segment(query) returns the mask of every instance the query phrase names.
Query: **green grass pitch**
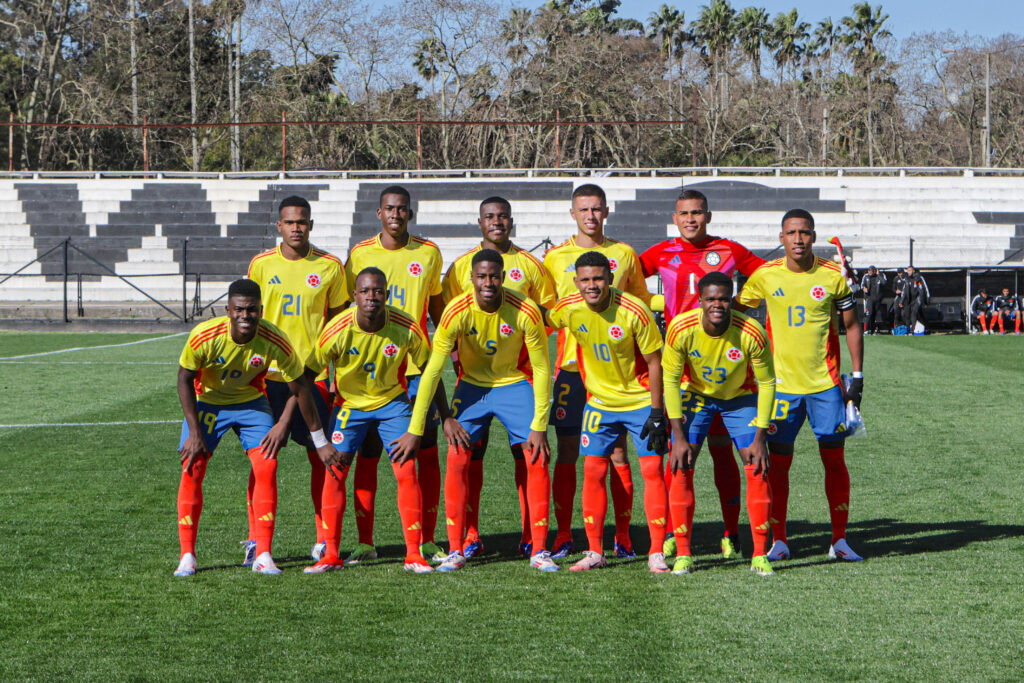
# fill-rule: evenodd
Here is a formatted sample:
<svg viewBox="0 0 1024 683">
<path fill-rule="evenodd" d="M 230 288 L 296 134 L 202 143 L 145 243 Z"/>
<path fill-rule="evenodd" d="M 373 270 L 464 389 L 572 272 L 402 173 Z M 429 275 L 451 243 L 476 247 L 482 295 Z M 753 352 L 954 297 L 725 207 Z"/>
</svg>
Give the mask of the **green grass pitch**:
<svg viewBox="0 0 1024 683">
<path fill-rule="evenodd" d="M 1021 406 L 1024 402 L 1024 341 L 1014 337 L 867 338 L 866 343 L 866 438 L 851 440 L 846 451 L 853 485 L 850 543 L 869 560 L 854 565 L 826 561 L 829 533 L 820 462 L 811 439 L 802 434 L 793 467 L 790 518 L 792 561 L 777 563 L 774 578 L 751 575 L 747 560 L 725 562 L 715 555 L 721 522 L 706 452 L 698 464 L 695 547 L 699 571 L 690 576 L 650 575 L 644 560 L 616 561 L 605 571 L 541 575 L 513 552 L 518 539 L 518 512 L 504 432 L 495 429 L 486 463 L 482 510 L 485 555 L 457 574 L 416 576 L 402 572 L 402 546 L 390 469 L 381 466 L 377 534 L 382 560 L 329 575 L 304 576 L 313 535 L 306 454 L 292 444 L 280 455 L 280 511 L 274 552 L 285 574 L 266 578 L 241 567 L 247 461 L 233 436 L 226 437 L 208 469 L 198 551 L 201 571 L 191 579 L 172 578 L 178 552 L 175 514 L 180 410 L 173 386 L 182 335 L 129 346 L 110 346 L 157 335 L 0 333 L 0 424 L 0 680 L 561 679 L 1019 679 L 1024 668 L 1024 548 Z M 637 467 L 633 536 L 638 550 L 647 550 L 640 477 Z M 350 502 L 343 537 L 345 549 L 356 543 Z M 9 360 L 14 356 L 90 346 L 107 347 Z M 171 422 L 98 426 L 82 424 L 147 421 Z M 750 553 L 749 528 L 742 526 L 745 556 Z M 577 509 L 577 547 L 584 541 Z"/>
</svg>

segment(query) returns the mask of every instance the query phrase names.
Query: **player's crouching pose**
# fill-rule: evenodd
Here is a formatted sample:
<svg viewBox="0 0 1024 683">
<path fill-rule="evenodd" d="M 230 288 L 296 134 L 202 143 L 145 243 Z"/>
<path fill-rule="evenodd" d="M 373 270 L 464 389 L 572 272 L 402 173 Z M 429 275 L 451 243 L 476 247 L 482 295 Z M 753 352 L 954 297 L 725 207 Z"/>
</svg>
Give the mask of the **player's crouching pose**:
<svg viewBox="0 0 1024 683">
<path fill-rule="evenodd" d="M 271 362 L 275 363 L 297 401 L 321 460 L 328 461 L 336 452 L 324 436 L 303 364 L 281 329 L 261 319 L 261 292 L 258 284 L 247 278 L 231 283 L 228 292 L 227 316 L 200 323 L 191 333 L 180 356 L 177 388 L 184 415 L 179 451 L 183 465 L 178 495 L 178 525 L 181 556 L 174 576 L 190 576 L 196 573 L 195 548 L 198 524 L 203 505 L 202 484 L 208 461 L 223 435 L 230 429 L 236 431 L 250 460 L 255 478 L 253 505 L 257 522 L 253 535 L 257 545 L 252 570 L 264 574 L 280 574 L 271 554 L 277 505 L 276 450 L 266 442 L 274 420 L 263 390 L 264 379 Z"/>
<path fill-rule="evenodd" d="M 541 313 L 537 305 L 501 285 L 505 275 L 502 256 L 493 249 L 482 249 L 472 259 L 472 290 L 456 297 L 447 305 L 435 333 L 431 357 L 424 371 L 408 433 L 396 441 L 395 453 L 412 452 L 419 446 L 429 402 L 448 358 L 457 345 L 461 372 L 452 400 L 452 416 L 442 422 L 449 445 L 444 495 L 450 553 L 437 570 L 447 572 L 463 568 L 470 461 L 473 446 L 494 417 L 506 428 L 511 444 L 521 444 L 527 467 L 527 494 L 532 533 L 531 567 L 547 572 L 559 570 L 546 549 L 550 500 L 549 447 L 546 435 L 549 404 L 549 364 L 547 341 Z"/>
<path fill-rule="evenodd" d="M 314 574 L 344 568 L 338 554 L 345 503 L 345 484 L 349 466 L 370 429 L 374 428 L 386 440 L 396 439 L 407 431 L 412 412 L 402 381 L 409 361 L 422 365 L 429 357 L 429 342 L 418 324 L 399 309 L 385 304 L 389 286 L 384 274 L 379 268 L 367 267 L 356 275 L 353 296 L 356 304 L 331 320 L 320 335 L 308 364 L 312 372 L 319 373 L 333 362 L 338 411 L 331 439 L 338 452 L 327 464 L 330 477 L 325 477 L 322 498 L 326 552 L 322 559 L 303 571 Z M 419 553 L 422 536 L 421 511 L 422 502 L 415 466 L 415 449 L 389 454 L 398 485 L 397 499 L 406 545 L 405 570 L 420 573 L 434 571 Z M 437 402 L 442 413 L 446 412 L 443 386 L 438 385 Z"/>
<path fill-rule="evenodd" d="M 603 534 L 607 503 L 606 482 L 611 454 L 617 440 L 627 432 L 632 436 L 640 461 L 645 484 L 644 503 L 651 541 L 648 563 L 652 572 L 660 573 L 669 571 L 662 550 L 665 537 L 668 500 L 662 470 L 662 456 L 667 449 L 668 427 L 663 412 L 661 357 L 662 338 L 649 308 L 638 298 L 611 287 L 612 273 L 608 258 L 599 252 L 585 252 L 575 262 L 575 282 L 579 293 L 562 298 L 548 314 L 553 327 L 565 330 L 576 339 L 584 384 L 589 398 L 583 413 L 579 452 L 585 456 L 582 508 L 589 549 L 570 570 L 579 571 L 604 567 Z"/>
<path fill-rule="evenodd" d="M 845 462 L 845 400 L 860 406 L 862 392 L 863 330 L 858 321 L 853 296 L 838 264 L 815 256 L 812 249 L 816 237 L 813 216 L 803 209 L 792 209 L 783 216 L 780 239 L 787 256 L 765 264 L 752 275 L 737 298 L 739 305 L 754 306 L 765 299 L 777 378 L 776 404 L 768 437 L 772 463 L 769 479 L 772 491 L 770 521 L 774 541 L 767 558 L 772 561 L 790 558 L 786 532 L 786 517 L 789 489 L 789 471 L 794 451 L 794 441 L 805 419 L 811 423 L 825 470 L 825 489 L 830 511 L 832 535 L 829 557 L 850 561 L 863 560 L 850 547 L 845 537 L 850 503 L 850 477 Z M 852 383 L 845 397 L 840 385 L 837 309 L 841 314 L 852 364 Z"/>
<path fill-rule="evenodd" d="M 743 461 L 747 484 L 747 507 L 754 544 L 751 570 L 763 576 L 774 573 L 766 556 L 769 525 L 770 492 L 767 478 L 769 466 L 766 437 L 775 395 L 775 379 L 771 349 L 764 329 L 752 318 L 731 310 L 733 284 L 730 277 L 720 272 L 710 272 L 698 281 L 700 308 L 675 316 L 668 329 L 663 357 L 666 407 L 672 430 L 670 465 L 673 478 L 669 495 L 677 549 L 673 573 L 686 574 L 692 571 L 694 563 L 690 547 L 694 509 L 693 468 L 702 445 L 716 416 L 720 416 Z M 757 395 L 749 378 L 751 369 L 756 379 Z"/>
</svg>

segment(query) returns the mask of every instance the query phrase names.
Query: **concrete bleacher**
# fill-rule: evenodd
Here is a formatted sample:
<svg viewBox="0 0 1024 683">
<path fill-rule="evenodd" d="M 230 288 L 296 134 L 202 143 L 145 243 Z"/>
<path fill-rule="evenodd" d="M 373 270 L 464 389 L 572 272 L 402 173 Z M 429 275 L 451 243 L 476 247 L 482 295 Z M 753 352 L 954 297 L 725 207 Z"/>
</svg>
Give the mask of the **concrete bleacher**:
<svg viewBox="0 0 1024 683">
<path fill-rule="evenodd" d="M 57 245 L 51 254 L 0 285 L 0 301 L 60 301 L 63 295 L 63 250 L 58 246 L 65 240 L 162 301 L 181 301 L 185 238 L 188 274 L 200 274 L 204 303 L 218 297 L 229 280 L 244 274 L 251 256 L 276 244 L 276 205 L 284 197 L 296 193 L 311 201 L 314 222 L 313 243 L 344 258 L 351 245 L 380 231 L 376 213 L 379 192 L 393 181 L 344 179 L 11 179 L 0 179 L 0 273 L 11 273 Z M 595 179 L 607 191 L 611 213 L 605 232 L 641 250 L 676 233 L 670 217 L 681 185 L 702 191 L 710 198 L 713 217 L 709 232 L 737 240 L 760 254 L 778 256 L 778 224 L 783 211 L 797 206 L 814 212 L 822 253 L 830 253 L 826 238 L 838 234 L 858 266 L 898 267 L 908 264 L 913 239 L 913 260 L 920 268 L 1024 264 L 1024 177 L 916 176 L 748 176 L 741 177 L 609 177 Z M 568 209 L 572 188 L 595 178 L 505 178 L 396 180 L 411 190 L 416 215 L 410 231 L 435 240 L 447 264 L 480 240 L 476 222 L 478 202 L 488 195 L 503 195 L 513 203 L 516 243 L 542 254 L 544 242 L 559 243 L 576 232 Z M 72 248 L 67 255 L 69 272 L 82 274 L 83 299 L 90 301 L 139 301 L 145 297 Z"/>
</svg>

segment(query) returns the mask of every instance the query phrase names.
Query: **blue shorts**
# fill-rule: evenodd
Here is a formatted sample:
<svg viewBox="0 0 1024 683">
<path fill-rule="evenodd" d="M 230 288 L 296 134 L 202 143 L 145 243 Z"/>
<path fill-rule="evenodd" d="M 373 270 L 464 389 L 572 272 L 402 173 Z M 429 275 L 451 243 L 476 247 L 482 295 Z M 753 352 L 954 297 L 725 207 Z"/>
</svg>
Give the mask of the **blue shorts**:
<svg viewBox="0 0 1024 683">
<path fill-rule="evenodd" d="M 370 427 L 376 428 L 386 451 L 389 443 L 405 434 L 408 430 L 412 412 L 409 400 L 406 396 L 400 395 L 387 404 L 375 410 L 365 411 L 347 408 L 343 405 L 338 410 L 331 435 L 331 441 L 337 451 L 347 453 L 356 453 L 362 444 Z"/>
<path fill-rule="evenodd" d="M 267 380 L 266 385 L 266 392 L 275 422 L 279 419 L 284 410 L 285 405 L 292 394 L 287 383 Z M 331 422 L 331 409 L 324 398 L 327 393 L 327 382 L 316 382 L 311 390 L 313 398 L 322 427 L 326 430 Z M 313 448 L 308 427 L 300 411 L 297 407 L 290 423 L 290 435 L 292 441 L 307 448 Z"/>
<path fill-rule="evenodd" d="M 647 438 L 641 439 L 640 434 L 650 414 L 650 407 L 629 411 L 614 411 L 597 407 L 588 402 L 584 411 L 581 425 L 582 431 L 580 438 L 580 454 L 586 456 L 607 456 L 611 454 L 618 439 L 627 432 L 632 436 L 639 457 L 661 455 L 647 448 Z"/>
<path fill-rule="evenodd" d="M 754 393 L 728 400 L 716 399 L 694 392 L 682 391 L 683 408 L 682 421 L 690 443 L 701 445 L 710 431 L 716 416 L 720 416 L 728 434 L 737 449 L 747 448 L 752 444 L 756 433 L 755 423 L 757 415 L 757 397 Z"/>
<path fill-rule="evenodd" d="M 407 385 L 407 393 L 410 402 L 414 405 L 419 388 L 422 375 L 419 374 L 406 377 Z M 436 428 L 440 423 L 439 414 L 435 405 L 431 402 L 430 408 L 428 410 L 425 425 L 428 430 L 432 427 Z"/>
<path fill-rule="evenodd" d="M 553 394 L 552 407 L 549 422 L 553 426 L 558 436 L 569 436 L 581 434 L 583 407 L 587 401 L 587 396 L 580 372 L 560 370 L 556 375 L 553 388 Z"/>
<path fill-rule="evenodd" d="M 809 420 L 814 434 L 818 441 L 831 441 L 845 439 L 847 434 L 845 419 L 845 407 L 841 390 L 837 387 L 813 394 L 792 394 L 777 392 L 772 421 L 768 430 L 768 442 L 773 443 L 793 443 L 805 419 Z"/>
<path fill-rule="evenodd" d="M 511 385 L 496 387 L 481 387 L 460 379 L 455 389 L 452 401 L 452 414 L 469 434 L 471 442 L 475 443 L 494 418 L 499 420 L 508 433 L 510 444 L 525 443 L 529 436 L 534 416 L 534 403 L 533 386 L 526 380 Z"/>
<path fill-rule="evenodd" d="M 261 441 L 274 425 L 274 420 L 268 401 L 262 396 L 246 403 L 226 405 L 216 405 L 198 401 L 198 416 L 204 442 L 209 453 L 213 453 L 225 433 L 231 428 L 239 436 L 243 449 L 248 450 L 258 447 Z M 189 435 L 188 423 L 183 420 L 179 449 L 183 447 Z"/>
</svg>

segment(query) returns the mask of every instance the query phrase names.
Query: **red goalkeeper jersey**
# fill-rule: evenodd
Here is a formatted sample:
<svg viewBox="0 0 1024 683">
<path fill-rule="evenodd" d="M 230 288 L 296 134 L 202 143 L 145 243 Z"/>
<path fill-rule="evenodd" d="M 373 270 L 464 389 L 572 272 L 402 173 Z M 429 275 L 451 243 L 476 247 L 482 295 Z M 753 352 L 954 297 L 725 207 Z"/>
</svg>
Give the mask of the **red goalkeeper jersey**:
<svg viewBox="0 0 1024 683">
<path fill-rule="evenodd" d="M 677 314 L 697 308 L 699 295 L 697 284 L 704 275 L 713 271 L 722 272 L 731 277 L 737 270 L 749 277 L 765 261 L 734 241 L 707 235 L 703 241 L 691 243 L 678 237 L 661 242 L 644 251 L 640 257 L 641 265 L 645 278 L 659 273 L 662 280 L 665 299 L 665 319 L 670 322 Z"/>
</svg>

